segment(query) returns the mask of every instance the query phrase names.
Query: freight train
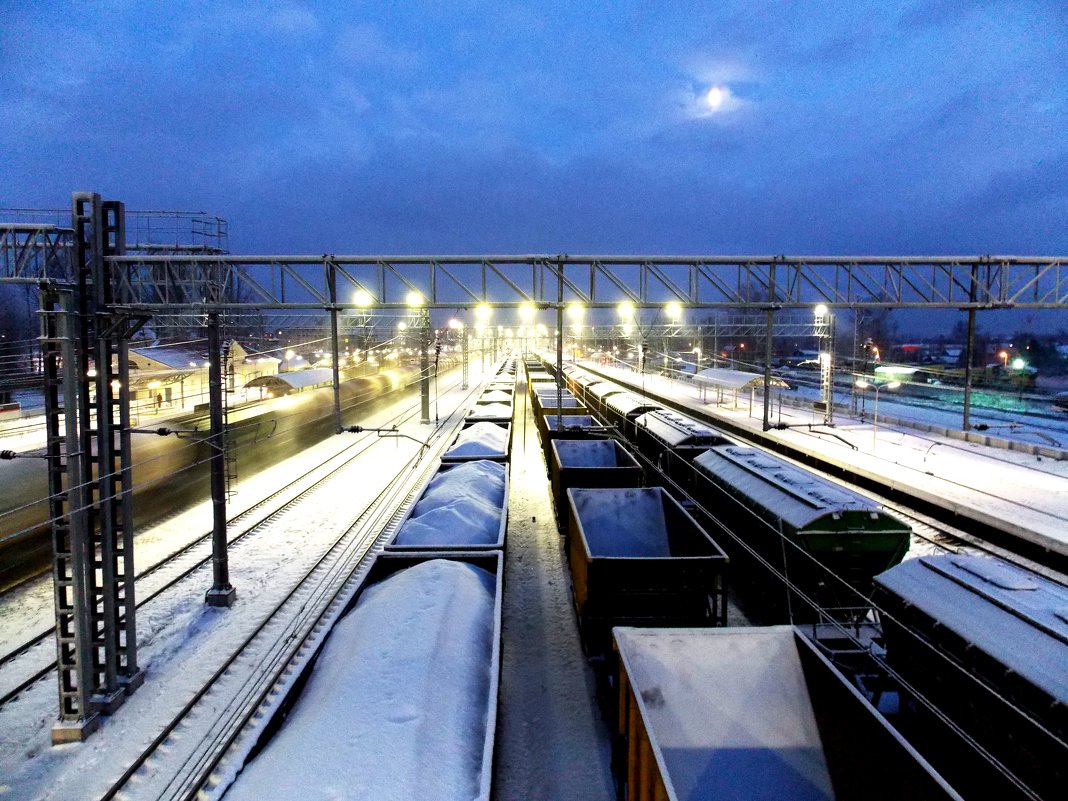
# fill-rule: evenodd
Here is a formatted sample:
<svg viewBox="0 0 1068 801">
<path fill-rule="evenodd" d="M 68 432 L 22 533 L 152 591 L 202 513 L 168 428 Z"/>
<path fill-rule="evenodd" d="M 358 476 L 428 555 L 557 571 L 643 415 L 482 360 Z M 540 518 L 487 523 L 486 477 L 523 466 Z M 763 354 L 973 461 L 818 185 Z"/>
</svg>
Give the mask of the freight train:
<svg viewBox="0 0 1068 801">
<path fill-rule="evenodd" d="M 134 525 L 141 528 L 209 495 L 209 464 L 211 449 L 207 442 L 209 424 L 207 413 L 195 412 L 167 420 L 167 428 L 197 432 L 178 437 L 141 434 L 133 436 Z M 236 460 L 238 474 L 260 470 L 317 443 L 334 432 L 332 387 L 327 386 L 252 404 L 230 411 L 229 445 Z M 0 514 L 0 590 L 47 567 L 51 556 L 46 463 L 44 459 L 22 458 L 0 464 L 0 477 L 7 488 Z M 416 367 L 401 367 L 340 383 L 340 395 L 343 423 L 352 423 L 392 399 L 398 393 L 417 390 L 420 373 Z"/>
<path fill-rule="evenodd" d="M 606 392 L 607 381 L 572 365 L 563 368 L 570 389 L 620 431 L 646 462 L 734 533 L 735 543 L 723 541 L 731 556 L 749 567 L 758 562 L 771 567 L 820 606 L 839 607 L 859 606 L 871 589 L 873 576 L 901 562 L 910 544 L 911 528 L 871 500 L 768 452 L 740 445 L 715 427 L 641 398 L 641 404 L 616 404 L 620 409 L 613 414 L 611 401 L 622 396 Z M 624 409 L 634 409 L 638 414 L 629 418 Z"/>
<path fill-rule="evenodd" d="M 897 724 L 931 763 L 967 797 L 1008 799 L 1063 798 L 1068 775 L 1068 586 L 997 558 L 957 554 L 913 558 L 877 576 L 873 600 L 880 611 L 886 662 L 902 681 Z"/>
</svg>

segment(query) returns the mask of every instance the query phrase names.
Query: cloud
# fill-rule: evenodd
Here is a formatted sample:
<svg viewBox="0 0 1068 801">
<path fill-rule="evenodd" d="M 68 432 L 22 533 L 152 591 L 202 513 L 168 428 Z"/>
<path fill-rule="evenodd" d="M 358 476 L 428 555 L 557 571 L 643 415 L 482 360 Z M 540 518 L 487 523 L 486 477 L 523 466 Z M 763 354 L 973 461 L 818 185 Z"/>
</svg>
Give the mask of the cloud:
<svg viewBox="0 0 1068 801">
<path fill-rule="evenodd" d="M 389 41 L 378 27 L 370 24 L 345 25 L 338 31 L 335 41 L 335 53 L 342 63 L 350 66 L 371 67 L 409 72 L 419 67 L 422 60 L 418 53 L 395 42 Z"/>
</svg>

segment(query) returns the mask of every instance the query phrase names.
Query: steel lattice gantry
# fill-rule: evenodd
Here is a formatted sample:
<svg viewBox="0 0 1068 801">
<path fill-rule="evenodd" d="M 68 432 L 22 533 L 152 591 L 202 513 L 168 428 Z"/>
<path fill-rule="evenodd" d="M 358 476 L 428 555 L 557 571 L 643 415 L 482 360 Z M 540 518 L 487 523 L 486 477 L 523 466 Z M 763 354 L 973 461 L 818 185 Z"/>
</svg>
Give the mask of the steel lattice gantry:
<svg viewBox="0 0 1068 801">
<path fill-rule="evenodd" d="M 69 282 L 41 281 L 41 325 L 45 375 L 45 405 L 55 589 L 59 719 L 52 729 L 54 743 L 82 740 L 96 728 L 99 714 L 112 712 L 142 683 L 144 674 L 137 662 L 133 552 L 131 427 L 127 343 L 144 319 L 111 310 L 117 298 L 105 272 L 105 256 L 123 253 L 123 204 L 101 200 L 98 194 L 78 193 L 73 198 Z"/>
<path fill-rule="evenodd" d="M 50 225 L 7 223 L 0 222 L 0 278 L 21 278 L 51 279 L 68 282 L 73 280 L 73 271 L 71 259 L 71 246 L 73 230 Z"/>
<path fill-rule="evenodd" d="M 406 292 L 419 292 L 430 307 L 469 306 L 484 302 L 504 306 L 531 303 L 544 307 L 576 302 L 592 308 L 613 306 L 625 300 L 640 309 L 674 301 L 688 307 L 752 309 L 808 307 L 822 302 L 832 308 L 1058 309 L 1068 307 L 1068 258 L 997 256 L 947 257 L 815 257 L 760 256 L 650 257 L 638 256 L 229 256 L 133 255 L 108 258 L 113 281 L 137 308 L 174 311 L 178 307 L 194 308 L 204 303 L 204 285 L 214 285 L 226 308 L 289 309 L 358 308 L 352 298 L 357 289 L 367 293 L 376 307 L 404 307 Z M 332 302 L 327 276 L 335 276 L 338 302 Z"/>
</svg>

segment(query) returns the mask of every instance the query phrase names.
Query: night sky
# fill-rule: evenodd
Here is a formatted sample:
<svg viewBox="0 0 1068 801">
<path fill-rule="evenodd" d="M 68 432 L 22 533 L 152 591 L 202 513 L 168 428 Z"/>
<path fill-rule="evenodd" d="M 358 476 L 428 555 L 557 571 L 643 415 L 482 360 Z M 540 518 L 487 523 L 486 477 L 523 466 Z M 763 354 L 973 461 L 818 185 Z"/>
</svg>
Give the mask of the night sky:
<svg viewBox="0 0 1068 801">
<path fill-rule="evenodd" d="M 542 2 L 265 3 L 36 3 L 7 1 L 0 10 L 0 206 L 68 206 L 72 190 L 93 190 L 137 208 L 206 210 L 231 221 L 231 250 L 246 253 L 499 252 L 955 254 L 959 252 L 1068 255 L 1068 2 L 756 3 Z"/>
</svg>

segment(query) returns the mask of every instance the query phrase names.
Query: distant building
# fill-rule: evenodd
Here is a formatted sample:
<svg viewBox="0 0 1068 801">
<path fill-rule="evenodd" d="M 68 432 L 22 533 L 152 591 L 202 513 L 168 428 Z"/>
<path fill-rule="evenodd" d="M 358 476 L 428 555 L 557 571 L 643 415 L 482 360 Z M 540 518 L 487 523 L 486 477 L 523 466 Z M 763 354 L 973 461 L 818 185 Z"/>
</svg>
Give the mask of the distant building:
<svg viewBox="0 0 1068 801">
<path fill-rule="evenodd" d="M 206 351 L 186 346 L 158 344 L 141 347 L 130 347 L 129 354 L 131 397 L 132 401 L 151 401 L 160 396 L 163 403 L 184 405 L 206 403 L 208 399 L 208 360 Z M 280 360 L 272 356 L 262 355 L 234 340 L 230 342 L 228 352 L 229 378 L 227 390 L 231 392 L 243 388 L 254 378 L 278 374 Z"/>
</svg>

